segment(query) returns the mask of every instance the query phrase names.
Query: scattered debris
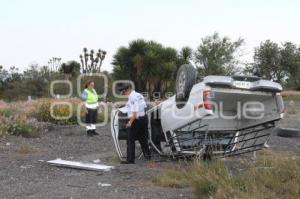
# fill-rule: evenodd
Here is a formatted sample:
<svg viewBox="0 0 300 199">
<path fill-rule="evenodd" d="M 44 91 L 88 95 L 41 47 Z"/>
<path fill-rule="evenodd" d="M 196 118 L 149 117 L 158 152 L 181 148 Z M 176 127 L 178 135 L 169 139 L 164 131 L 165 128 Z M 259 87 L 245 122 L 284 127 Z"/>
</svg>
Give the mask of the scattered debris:
<svg viewBox="0 0 300 199">
<path fill-rule="evenodd" d="M 271 146 L 269 144 L 265 143 L 264 144 L 264 148 L 270 148 Z"/>
<path fill-rule="evenodd" d="M 70 184 L 66 185 L 69 187 L 76 188 L 84 188 L 82 189 L 87 188 L 86 186 L 74 185 Z"/>
<path fill-rule="evenodd" d="M 98 185 L 98 186 L 107 187 L 112 186 L 112 185 L 107 183 L 103 183 L 99 182 Z"/>
<path fill-rule="evenodd" d="M 100 164 L 82 163 L 83 162 L 69 161 L 60 159 L 56 159 L 56 160 L 47 161 L 49 164 L 61 167 L 65 167 L 77 169 L 91 170 L 96 171 L 109 171 L 114 168 L 113 166 L 109 166 Z"/>
<path fill-rule="evenodd" d="M 102 161 L 99 159 L 97 159 L 92 161 L 95 163 L 100 163 Z"/>
<path fill-rule="evenodd" d="M 8 142 L 7 141 L 6 146 L 10 146 L 11 144 L 12 143 Z"/>
<path fill-rule="evenodd" d="M 20 168 L 23 169 L 29 169 L 35 167 L 32 165 L 21 165 Z"/>
</svg>

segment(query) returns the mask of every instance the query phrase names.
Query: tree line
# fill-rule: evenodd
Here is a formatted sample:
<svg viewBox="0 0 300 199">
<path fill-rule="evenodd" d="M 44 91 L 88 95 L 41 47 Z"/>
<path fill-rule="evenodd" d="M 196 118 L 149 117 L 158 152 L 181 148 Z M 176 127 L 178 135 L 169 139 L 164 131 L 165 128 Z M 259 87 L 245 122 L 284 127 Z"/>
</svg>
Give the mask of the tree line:
<svg viewBox="0 0 300 199">
<path fill-rule="evenodd" d="M 39 67 L 35 65 L 31 66 L 23 72 L 19 72 L 18 67 L 12 67 L 7 71 L 0 65 L 0 98 L 10 100 L 16 100 L 25 99 L 29 96 L 38 97 L 50 97 L 49 91 L 50 85 L 53 80 L 66 79 L 70 80 L 76 88 L 76 79 L 79 74 L 95 72 L 105 72 L 109 78 L 109 86 L 111 86 L 113 80 L 123 80 L 128 79 L 133 81 L 138 91 L 151 93 L 156 92 L 165 93 L 174 91 L 176 75 L 178 68 L 183 64 L 192 64 L 197 68 L 199 80 L 208 75 L 242 75 L 257 76 L 275 81 L 280 83 L 287 89 L 296 90 L 300 90 L 300 46 L 291 42 L 285 42 L 281 44 L 268 40 L 261 42 L 259 46 L 255 47 L 254 52 L 253 61 L 248 63 L 243 63 L 240 61 L 243 54 L 244 39 L 240 38 L 235 41 L 227 37 L 221 37 L 217 32 L 201 39 L 200 43 L 196 49 L 186 46 L 178 50 L 174 48 L 165 46 L 155 41 L 148 41 L 139 39 L 129 42 L 128 46 L 121 46 L 114 55 L 111 63 L 113 67 L 112 72 L 101 71 L 101 67 L 106 55 L 106 51 L 100 49 L 96 51 L 84 48 L 77 62 L 76 60 L 62 63 L 59 69 L 54 71 L 48 66 Z M 66 86 L 61 85 L 56 87 L 58 92 L 66 93 Z M 77 97 L 75 88 L 73 95 Z"/>
</svg>

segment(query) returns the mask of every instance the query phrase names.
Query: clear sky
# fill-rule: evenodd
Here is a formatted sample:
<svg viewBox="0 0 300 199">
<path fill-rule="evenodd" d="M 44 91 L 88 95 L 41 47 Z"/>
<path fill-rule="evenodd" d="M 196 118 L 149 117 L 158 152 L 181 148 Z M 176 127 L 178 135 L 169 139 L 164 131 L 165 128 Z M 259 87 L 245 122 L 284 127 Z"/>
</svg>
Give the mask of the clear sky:
<svg viewBox="0 0 300 199">
<path fill-rule="evenodd" d="M 84 47 L 96 49 L 101 48 L 107 51 L 108 55 L 103 64 L 103 69 L 110 71 L 112 58 L 118 47 L 128 45 L 129 41 L 139 38 L 156 41 L 168 46 L 179 49 L 183 46 L 189 46 L 194 49 L 199 45 L 201 38 L 218 31 L 221 36 L 227 36 L 233 39 L 241 37 L 247 41 L 244 49 L 245 55 L 243 59 L 251 61 L 254 47 L 259 45 L 262 40 L 270 39 L 279 43 L 289 40 L 300 45 L 300 0 L 190 0 L 66 0 L 0 0 L 0 64 L 7 68 L 11 66 L 16 66 L 23 69 L 33 62 L 44 66 L 51 57 L 61 57 L 63 61 L 75 60 L 79 61 L 79 55 Z"/>
</svg>

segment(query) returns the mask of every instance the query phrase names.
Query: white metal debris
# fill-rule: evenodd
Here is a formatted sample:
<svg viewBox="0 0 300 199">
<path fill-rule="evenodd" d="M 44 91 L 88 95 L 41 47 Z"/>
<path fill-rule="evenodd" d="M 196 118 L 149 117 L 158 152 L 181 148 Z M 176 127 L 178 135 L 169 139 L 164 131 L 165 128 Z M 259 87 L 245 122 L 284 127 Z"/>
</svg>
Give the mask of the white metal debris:
<svg viewBox="0 0 300 199">
<path fill-rule="evenodd" d="M 57 166 L 64 167 L 80 169 L 89 170 L 99 171 L 100 170 L 104 171 L 108 171 L 114 168 L 113 166 L 110 166 L 99 164 L 85 163 L 73 161 L 69 161 L 60 159 L 56 159 L 56 160 L 47 161 L 47 163 Z"/>
<path fill-rule="evenodd" d="M 97 164 L 101 162 L 101 160 L 99 159 L 95 159 L 97 160 L 92 160 L 94 161 L 92 162 Z"/>
<path fill-rule="evenodd" d="M 98 185 L 98 186 L 105 187 L 109 187 L 113 185 L 107 183 L 103 183 L 99 182 Z"/>
<path fill-rule="evenodd" d="M 35 167 L 32 165 L 21 165 L 20 168 L 23 169 L 29 169 Z"/>
</svg>

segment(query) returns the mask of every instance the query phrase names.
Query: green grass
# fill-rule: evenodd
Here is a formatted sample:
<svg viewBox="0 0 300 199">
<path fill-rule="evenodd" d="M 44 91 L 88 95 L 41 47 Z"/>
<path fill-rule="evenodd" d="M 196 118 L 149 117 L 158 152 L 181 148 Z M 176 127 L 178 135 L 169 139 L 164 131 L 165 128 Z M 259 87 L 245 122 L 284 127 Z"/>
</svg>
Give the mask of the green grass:
<svg viewBox="0 0 300 199">
<path fill-rule="evenodd" d="M 251 162 L 246 162 L 237 169 L 236 166 L 240 163 L 234 163 L 233 165 L 229 166 L 221 160 L 216 160 L 209 162 L 196 161 L 188 165 L 180 165 L 175 168 L 164 171 L 158 175 L 153 177 L 153 183 L 158 186 L 182 188 L 180 187 L 193 187 L 195 194 L 197 198 L 212 198 L 216 199 L 231 198 L 238 198 L 242 199 L 255 198 L 300 198 L 300 158 L 285 154 L 264 153 L 258 156 L 258 159 L 255 163 Z"/>
</svg>

